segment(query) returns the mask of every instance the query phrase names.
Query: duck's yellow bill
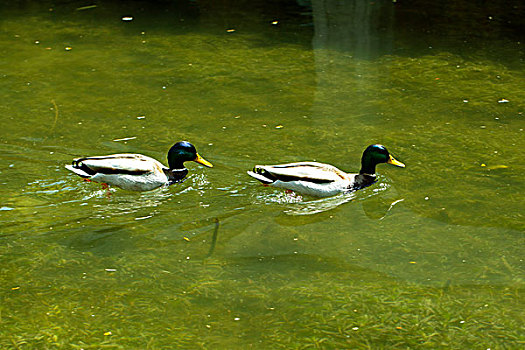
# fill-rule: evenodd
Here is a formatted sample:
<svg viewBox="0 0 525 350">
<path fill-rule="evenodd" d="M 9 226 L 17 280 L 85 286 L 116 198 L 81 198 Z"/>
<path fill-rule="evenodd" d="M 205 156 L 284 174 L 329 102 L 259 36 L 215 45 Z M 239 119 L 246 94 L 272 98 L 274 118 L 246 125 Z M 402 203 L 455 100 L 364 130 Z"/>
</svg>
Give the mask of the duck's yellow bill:
<svg viewBox="0 0 525 350">
<path fill-rule="evenodd" d="M 195 157 L 194 161 L 208 167 L 213 167 L 213 165 L 209 162 L 203 158 L 198 154 L 197 153 L 196 159 Z"/>
<path fill-rule="evenodd" d="M 388 159 L 387 163 L 390 164 L 400 167 L 406 167 L 404 166 L 406 165 L 401 162 L 397 160 L 393 157 L 390 154 L 389 157 L 389 161 Z"/>
</svg>

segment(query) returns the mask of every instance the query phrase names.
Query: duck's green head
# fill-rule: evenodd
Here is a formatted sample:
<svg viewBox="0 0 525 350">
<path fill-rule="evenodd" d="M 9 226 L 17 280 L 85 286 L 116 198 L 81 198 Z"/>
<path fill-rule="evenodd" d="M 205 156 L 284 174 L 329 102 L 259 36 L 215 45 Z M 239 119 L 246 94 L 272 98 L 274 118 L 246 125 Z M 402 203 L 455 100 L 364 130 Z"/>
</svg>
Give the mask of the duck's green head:
<svg viewBox="0 0 525 350">
<path fill-rule="evenodd" d="M 394 165 L 400 167 L 405 167 L 405 165 L 394 158 L 383 145 L 375 144 L 367 147 L 363 154 L 361 161 L 362 168 L 361 166 L 360 174 L 375 174 L 375 165 L 382 163 L 386 163 Z"/>
<path fill-rule="evenodd" d="M 208 167 L 213 167 L 213 165 L 198 154 L 194 145 L 186 141 L 182 141 L 174 144 L 170 149 L 167 157 L 170 170 L 171 169 L 180 169 L 184 168 L 183 163 L 187 161 L 193 161 L 201 164 Z"/>
</svg>

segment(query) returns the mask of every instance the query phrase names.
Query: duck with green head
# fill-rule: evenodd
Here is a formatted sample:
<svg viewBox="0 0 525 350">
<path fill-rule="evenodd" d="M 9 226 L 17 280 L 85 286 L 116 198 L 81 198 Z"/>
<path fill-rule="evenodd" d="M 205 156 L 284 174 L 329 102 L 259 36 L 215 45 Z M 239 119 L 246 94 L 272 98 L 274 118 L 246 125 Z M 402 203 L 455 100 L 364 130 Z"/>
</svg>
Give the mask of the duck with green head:
<svg viewBox="0 0 525 350">
<path fill-rule="evenodd" d="M 394 158 L 383 145 L 375 144 L 367 147 L 363 153 L 361 160 L 361 168 L 358 174 L 346 173 L 331 165 L 317 162 L 302 162 L 274 165 L 256 165 L 248 174 L 258 180 L 264 185 L 291 190 L 304 195 L 308 195 L 316 197 L 326 197 L 346 192 L 352 192 L 369 186 L 376 182 L 376 165 L 382 163 L 386 163 L 401 167 L 405 167 L 405 165 Z"/>
<path fill-rule="evenodd" d="M 71 165 L 66 165 L 66 168 L 83 178 L 88 180 L 118 187 L 126 190 L 139 191 L 148 191 L 163 186 L 168 186 L 181 181 L 187 176 L 188 170 L 183 163 L 187 161 L 193 161 L 208 167 L 213 167 L 213 165 L 200 156 L 197 152 L 194 145 L 186 141 L 182 141 L 174 144 L 168 152 L 167 158 L 169 167 L 164 166 L 163 164 L 152 158 L 141 154 L 115 154 L 103 156 L 96 156 L 74 159 Z"/>
</svg>

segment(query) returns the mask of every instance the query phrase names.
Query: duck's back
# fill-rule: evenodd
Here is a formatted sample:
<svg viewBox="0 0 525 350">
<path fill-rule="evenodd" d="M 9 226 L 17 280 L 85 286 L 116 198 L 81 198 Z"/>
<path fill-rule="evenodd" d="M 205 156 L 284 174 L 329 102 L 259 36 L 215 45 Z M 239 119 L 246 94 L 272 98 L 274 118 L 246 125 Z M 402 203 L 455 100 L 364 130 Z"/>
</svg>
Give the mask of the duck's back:
<svg viewBox="0 0 525 350">
<path fill-rule="evenodd" d="M 108 174 L 121 174 L 140 175 L 148 172 L 152 172 L 164 169 L 166 167 L 156 160 L 150 157 L 139 154 L 112 154 L 114 155 L 101 156 L 97 156 L 75 159 L 74 164 L 82 165 L 82 164 L 93 171 Z"/>
<path fill-rule="evenodd" d="M 285 181 L 290 181 L 294 180 L 298 181 L 303 180 L 320 183 L 327 183 L 346 180 L 348 175 L 334 166 L 327 164 L 315 162 L 298 162 L 294 163 L 291 163 L 275 165 L 257 165 L 254 169 L 262 169 L 270 173 L 278 179 Z"/>
</svg>

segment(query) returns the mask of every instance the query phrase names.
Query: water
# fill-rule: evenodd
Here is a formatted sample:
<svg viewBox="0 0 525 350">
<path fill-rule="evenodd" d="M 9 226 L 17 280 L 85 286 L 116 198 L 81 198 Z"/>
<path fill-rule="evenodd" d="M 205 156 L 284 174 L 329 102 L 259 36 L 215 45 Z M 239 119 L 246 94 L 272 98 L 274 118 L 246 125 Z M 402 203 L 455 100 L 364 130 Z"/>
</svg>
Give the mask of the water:
<svg viewBox="0 0 525 350">
<path fill-rule="evenodd" d="M 523 6 L 520 2 L 505 3 L 514 15 L 497 5 L 392 3 L 286 2 L 227 3 L 203 2 L 107 3 L 10 1 L 2 7 L 0 40 L 2 44 L 1 89 L 3 95 L 0 170 L 0 252 L 1 264 L 0 343 L 3 348 L 335 348 L 427 347 L 432 348 L 516 348 L 523 343 L 523 173 L 524 51 L 521 31 Z M 176 141 L 187 139 L 215 166 L 212 170 L 191 163 L 189 178 L 182 184 L 141 194 L 114 190 L 109 198 L 97 184 L 83 182 L 63 168 L 73 157 L 124 152 L 143 153 L 165 162 L 166 151 Z M 378 184 L 351 195 L 324 199 L 303 198 L 261 186 L 244 173 L 254 165 L 309 160 L 331 163 L 347 171 L 358 171 L 361 152 L 371 143 L 383 143 L 408 168 L 402 169 L 380 164 Z"/>
</svg>

